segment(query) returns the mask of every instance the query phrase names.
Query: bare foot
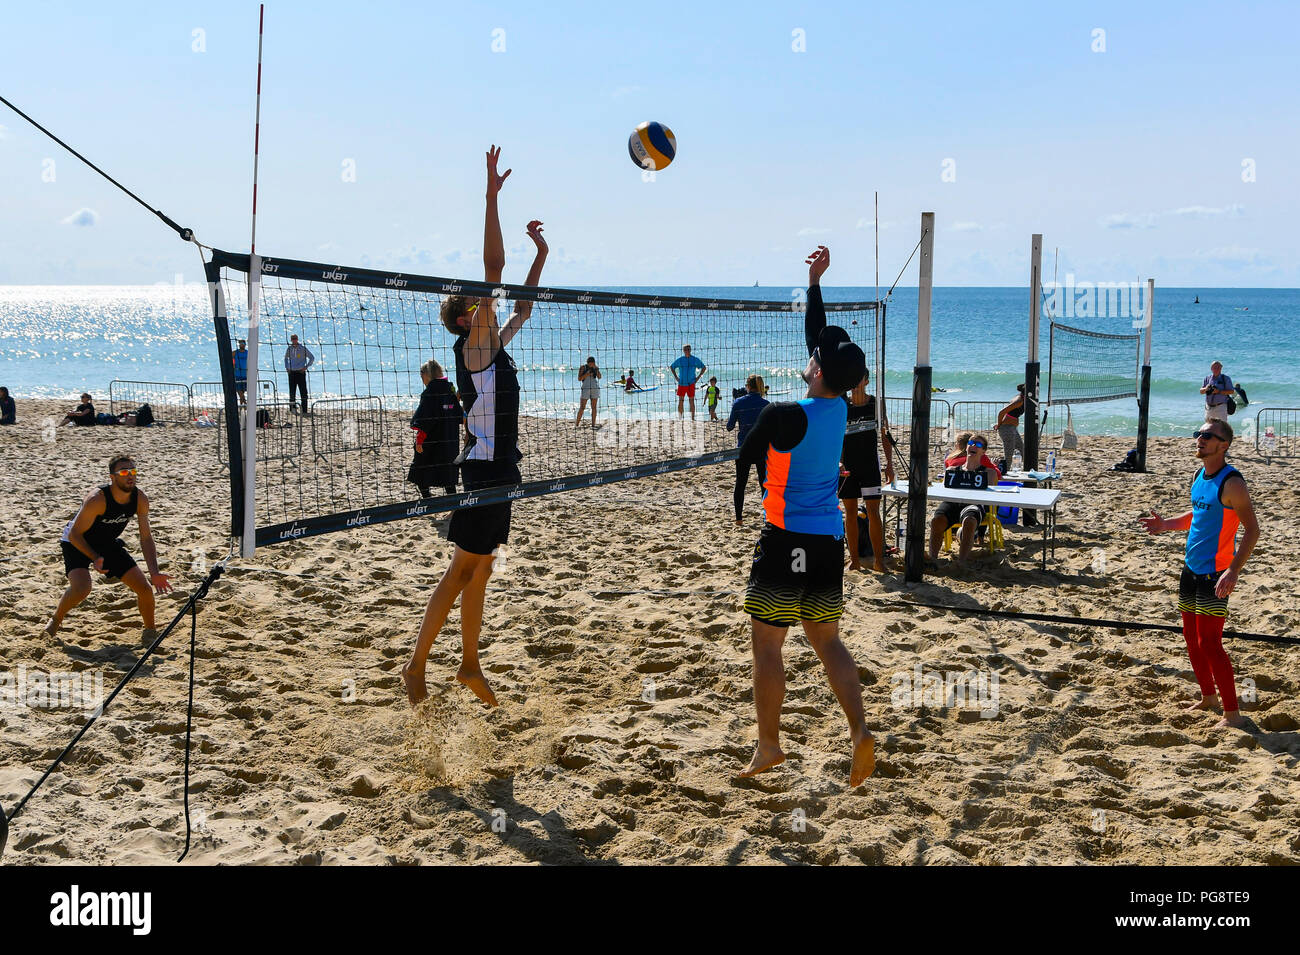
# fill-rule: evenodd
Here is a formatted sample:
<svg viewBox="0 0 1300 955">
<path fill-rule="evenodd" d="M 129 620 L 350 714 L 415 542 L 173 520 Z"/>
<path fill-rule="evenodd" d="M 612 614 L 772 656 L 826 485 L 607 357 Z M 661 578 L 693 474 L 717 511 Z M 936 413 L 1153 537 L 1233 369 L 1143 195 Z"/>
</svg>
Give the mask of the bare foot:
<svg viewBox="0 0 1300 955">
<path fill-rule="evenodd" d="M 868 732 L 854 743 L 850 780 L 850 786 L 857 786 L 871 776 L 875 768 L 874 745 L 874 737 Z"/>
<path fill-rule="evenodd" d="M 873 563 L 872 568 L 874 572 L 883 574 L 887 572 L 885 564 L 881 562 L 882 563 Z"/>
<path fill-rule="evenodd" d="M 491 708 L 497 706 L 498 702 L 491 688 L 480 670 L 467 671 L 463 668 L 457 672 L 456 680 L 466 686 L 484 703 Z"/>
<path fill-rule="evenodd" d="M 158 631 L 154 628 L 143 628 L 141 638 L 141 645 L 147 647 L 153 644 L 158 635 Z"/>
<path fill-rule="evenodd" d="M 859 572 L 862 570 L 862 566 L 860 562 L 854 561 L 850 561 L 849 566 L 849 570 L 852 572 Z"/>
<path fill-rule="evenodd" d="M 1185 711 L 1189 712 L 1209 710 L 1217 706 L 1218 701 L 1216 696 L 1204 697 L 1186 706 Z"/>
<path fill-rule="evenodd" d="M 1225 712 L 1224 717 L 1215 726 L 1215 728 L 1241 728 L 1245 726 L 1248 720 L 1237 711 Z"/>
<path fill-rule="evenodd" d="M 50 637 L 54 637 L 57 633 L 61 624 L 52 616 L 43 629 L 43 632 Z"/>
<path fill-rule="evenodd" d="M 736 527 L 741 527 L 742 525 L 742 520 L 738 519 L 734 522 Z"/>
<path fill-rule="evenodd" d="M 760 744 L 756 748 L 749 766 L 737 775 L 742 778 L 751 777 L 785 762 L 785 755 L 778 745 L 767 748 Z"/>
<path fill-rule="evenodd" d="M 409 662 L 401 670 L 401 678 L 408 697 L 408 701 L 412 707 L 416 707 L 428 697 L 427 689 L 423 670 L 417 672 L 411 669 Z"/>
</svg>

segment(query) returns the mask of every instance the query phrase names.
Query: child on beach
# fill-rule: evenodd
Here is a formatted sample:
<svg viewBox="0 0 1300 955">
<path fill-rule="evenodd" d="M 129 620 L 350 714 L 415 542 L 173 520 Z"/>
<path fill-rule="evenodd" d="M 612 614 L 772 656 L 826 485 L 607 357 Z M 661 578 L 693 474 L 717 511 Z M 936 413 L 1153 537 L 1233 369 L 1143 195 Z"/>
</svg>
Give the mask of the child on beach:
<svg viewBox="0 0 1300 955">
<path fill-rule="evenodd" d="M 710 377 L 708 385 L 705 390 L 705 402 L 710 414 L 710 420 L 719 421 L 716 410 L 720 396 L 720 390 L 718 386 L 716 377 Z"/>
</svg>

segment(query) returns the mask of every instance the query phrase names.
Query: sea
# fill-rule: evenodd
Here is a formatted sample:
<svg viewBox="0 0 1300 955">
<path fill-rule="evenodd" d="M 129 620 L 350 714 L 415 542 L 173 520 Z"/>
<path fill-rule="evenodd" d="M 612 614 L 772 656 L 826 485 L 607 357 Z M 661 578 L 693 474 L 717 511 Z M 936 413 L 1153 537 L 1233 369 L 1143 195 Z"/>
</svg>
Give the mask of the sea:
<svg viewBox="0 0 1300 955">
<path fill-rule="evenodd" d="M 73 401 L 85 390 L 103 401 L 112 381 L 212 382 L 220 379 L 209 299 L 202 285 L 185 286 L 0 286 L 0 381 L 15 397 Z M 1300 289 L 1157 288 L 1152 326 L 1151 435 L 1186 436 L 1202 418 L 1201 384 L 1213 360 L 1220 360 L 1232 381 L 1245 387 L 1250 403 L 1232 419 L 1240 427 L 1262 407 L 1300 408 Z M 1027 288 L 945 287 L 933 289 L 931 356 L 935 402 L 1010 402 L 1022 380 L 1027 354 L 1029 295 Z M 1133 335 L 1146 303 L 1135 301 L 1126 310 L 1100 296 L 1058 294 L 1045 303 L 1040 344 L 1043 395 L 1048 390 L 1050 310 L 1056 322 L 1104 334 Z M 889 396 L 910 397 L 917 354 L 917 289 L 899 287 L 888 297 L 885 325 L 885 387 Z M 1138 426 L 1135 398 L 1070 405 L 1075 430 L 1081 434 L 1133 436 Z M 729 298 L 790 302 L 790 286 L 762 287 L 639 287 L 613 290 L 702 299 Z M 571 414 L 577 398 L 576 365 L 585 358 L 566 345 L 563 354 L 529 354 L 535 365 L 573 391 L 572 402 L 552 403 L 556 414 Z M 641 405 L 656 414 L 674 414 L 673 383 L 663 367 L 675 355 L 641 356 L 648 369 L 637 376 L 642 383 L 662 385 L 656 396 L 641 395 Z M 691 334 L 698 354 L 707 364 L 726 336 L 726 313 L 700 313 L 701 327 Z M 1097 361 L 1124 377 L 1137 374 L 1137 355 L 1098 338 Z M 802 394 L 795 367 L 768 370 L 774 391 L 796 398 Z M 826 301 L 872 301 L 874 288 L 824 287 Z M 616 413 L 622 389 L 609 387 L 622 370 L 603 358 L 608 413 Z M 680 316 L 666 317 L 662 336 L 641 324 L 639 330 L 667 343 L 681 337 Z M 720 383 L 726 400 L 743 378 L 742 370 L 727 368 Z M 1088 339 L 1073 339 L 1075 366 L 1089 361 Z M 551 391 L 561 387 L 540 376 L 534 386 Z M 794 342 L 789 365 L 797 364 L 800 342 Z M 436 341 L 445 333 L 435 326 L 425 336 Z M 636 330 L 621 329 L 624 341 Z M 619 355 L 620 365 L 637 359 Z"/>
</svg>

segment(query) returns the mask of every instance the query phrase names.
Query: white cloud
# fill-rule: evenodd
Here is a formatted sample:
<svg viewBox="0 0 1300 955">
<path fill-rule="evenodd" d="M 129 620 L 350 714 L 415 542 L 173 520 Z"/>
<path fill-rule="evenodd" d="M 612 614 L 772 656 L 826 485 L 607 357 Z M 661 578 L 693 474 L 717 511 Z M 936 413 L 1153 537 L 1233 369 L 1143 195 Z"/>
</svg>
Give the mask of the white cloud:
<svg viewBox="0 0 1300 955">
<path fill-rule="evenodd" d="M 1155 214 L 1141 214 L 1137 215 L 1125 213 L 1107 215 L 1098 220 L 1101 227 L 1109 229 L 1129 229 L 1140 228 L 1147 229 L 1155 227 Z"/>
<path fill-rule="evenodd" d="M 87 208 L 82 208 L 62 220 L 62 224 L 86 227 L 93 226 L 97 224 L 99 218 L 98 213 L 91 209 Z"/>
<path fill-rule="evenodd" d="M 1201 218 L 1234 217 L 1241 216 L 1244 212 L 1244 205 L 1234 203 L 1223 207 L 1188 206 L 1173 210 L 1171 215 Z"/>
<path fill-rule="evenodd" d="M 799 230 L 796 234 L 798 236 L 808 236 L 829 234 L 832 230 L 828 228 L 820 228 L 806 227 Z"/>
<path fill-rule="evenodd" d="M 1261 256 L 1261 250 L 1256 248 L 1246 248 L 1238 246 L 1225 246 L 1197 252 L 1195 256 L 1198 260 L 1232 269 L 1238 269 L 1248 267 L 1257 267 L 1268 265 L 1268 261 Z"/>
<path fill-rule="evenodd" d="M 949 231 L 956 232 L 981 232 L 985 231 L 984 227 L 978 223 L 969 221 L 957 221 L 950 227 Z"/>
</svg>

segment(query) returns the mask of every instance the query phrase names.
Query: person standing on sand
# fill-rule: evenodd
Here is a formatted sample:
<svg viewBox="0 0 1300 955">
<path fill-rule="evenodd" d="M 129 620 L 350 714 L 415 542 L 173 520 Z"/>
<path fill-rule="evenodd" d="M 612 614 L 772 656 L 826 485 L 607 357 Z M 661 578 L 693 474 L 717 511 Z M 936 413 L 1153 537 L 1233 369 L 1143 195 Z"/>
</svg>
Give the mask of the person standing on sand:
<svg viewBox="0 0 1300 955">
<path fill-rule="evenodd" d="M 828 326 L 818 280 L 830 264 L 829 250 L 821 245 L 806 260 L 810 267 L 805 333 L 810 359 L 803 376 L 810 387 L 804 400 L 773 403 L 764 408 L 742 446 L 739 459 L 746 464 L 766 461 L 764 504 L 767 520 L 754 552 L 744 606 L 752 621 L 753 680 L 759 739 L 750 764 L 739 776 L 749 777 L 784 762 L 779 740 L 779 723 L 786 682 L 781 650 L 789 627 L 798 621 L 824 667 L 831 687 L 848 719 L 852 744 L 851 786 L 860 784 L 875 771 L 874 740 L 865 723 L 860 680 L 856 664 L 839 637 L 838 623 L 843 611 L 844 538 L 837 494 L 840 457 L 848 410 L 841 396 L 865 376 L 866 357 L 841 326 Z"/>
<path fill-rule="evenodd" d="M 596 419 L 600 390 L 599 380 L 603 377 L 593 355 L 589 356 L 584 364 L 580 366 L 578 376 L 581 388 L 580 404 L 574 426 L 580 426 L 586 405 L 590 402 L 591 408 L 591 420 L 593 430 L 597 427 Z"/>
<path fill-rule="evenodd" d="M 498 328 L 493 297 L 485 297 L 473 302 L 466 296 L 451 295 L 442 303 L 440 317 L 447 330 L 458 337 L 453 347 L 460 395 L 473 443 L 462 453 L 461 477 L 466 492 L 520 484 L 518 423 L 520 388 L 516 365 L 505 349 L 531 315 L 532 301 L 518 300 L 506 326 Z M 499 546 L 508 542 L 512 502 L 508 501 L 454 510 L 448 528 L 448 539 L 455 545 L 451 563 L 428 601 L 411 658 L 400 671 L 410 704 L 415 707 L 428 696 L 425 675 L 428 654 L 457 597 L 461 596 L 462 663 L 455 677 L 489 707 L 498 702 L 481 669 L 477 653 L 487 585 Z M 498 193 L 512 170 L 497 174 L 500 149 L 493 145 L 487 153 L 487 180 L 484 244 L 485 283 L 499 286 L 506 262 L 498 209 Z M 537 286 L 548 252 L 540 220 L 529 221 L 526 232 L 538 250 L 524 284 Z"/>
<path fill-rule="evenodd" d="M 110 483 L 102 486 L 87 497 L 77 514 L 65 527 L 60 542 L 69 585 L 44 630 L 51 637 L 57 633 L 67 614 L 88 596 L 92 588 L 91 569 L 110 578 L 118 578 L 135 593 L 143 625 L 142 642 L 147 645 L 156 637 L 154 591 L 165 593 L 171 590 L 170 577 L 160 572 L 148 517 L 150 499 L 136 486 L 137 468 L 131 456 L 119 454 L 109 460 Z M 147 579 L 119 539 L 132 515 L 137 519 L 142 551 L 150 573 Z"/>
<path fill-rule="evenodd" d="M 691 345 L 687 344 L 683 346 L 683 353 L 668 366 L 677 384 L 678 412 L 680 417 L 684 415 L 684 400 L 689 398 L 691 418 L 695 419 L 695 394 L 696 384 L 707 367 L 701 360 L 691 354 Z"/>
<path fill-rule="evenodd" d="M 1221 701 L 1224 715 L 1216 727 L 1242 727 L 1246 720 L 1239 713 L 1232 665 L 1222 645 L 1228 598 L 1237 584 L 1241 570 L 1259 539 L 1259 527 L 1243 476 L 1225 460 L 1234 435 L 1227 421 L 1218 420 L 1205 423 L 1196 433 L 1196 455 L 1202 464 L 1191 484 L 1192 509 L 1176 518 L 1163 519 L 1153 510 L 1139 521 L 1152 535 L 1168 531 L 1188 531 L 1178 601 L 1188 653 L 1202 696 L 1189 710 L 1208 710 Z M 1238 525 L 1245 529 L 1240 545 L 1234 547 Z"/>
<path fill-rule="evenodd" d="M 1205 416 L 1203 420 L 1207 423 L 1215 420 L 1227 421 L 1228 417 L 1227 403 L 1229 398 L 1235 396 L 1235 391 L 1231 378 L 1223 374 L 1223 364 L 1217 360 L 1212 363 L 1209 375 L 1204 378 L 1200 393 L 1205 396 Z"/>
<path fill-rule="evenodd" d="M 245 340 L 238 340 L 238 347 L 232 354 L 232 361 L 234 373 L 235 385 L 240 406 L 246 406 L 248 352 Z"/>
<path fill-rule="evenodd" d="M 747 377 L 745 384 L 745 394 L 735 400 L 725 427 L 729 432 L 738 426 L 737 447 L 741 447 L 762 411 L 769 403 L 761 394 L 764 382 L 760 376 L 752 374 Z M 766 479 L 765 460 L 761 457 L 755 462 L 743 462 L 738 457 L 736 462 L 733 492 L 733 502 L 736 526 L 741 526 L 746 486 L 751 465 L 756 467 L 760 491 Z"/>
<path fill-rule="evenodd" d="M 301 396 L 301 414 L 308 415 L 308 397 L 307 372 L 315 361 L 315 357 L 307 347 L 299 342 L 298 335 L 292 334 L 283 359 L 289 381 L 290 397 L 290 408 L 294 407 L 295 395 L 300 392 Z"/>
<path fill-rule="evenodd" d="M 861 570 L 859 549 L 858 500 L 864 501 L 868 517 L 868 532 L 872 547 L 873 571 L 880 573 L 887 571 L 884 559 L 884 532 L 880 509 L 883 493 L 879 450 L 883 445 L 885 456 L 884 483 L 893 483 L 894 475 L 891 444 L 881 438 L 889 433 L 884 413 L 877 415 L 876 397 L 867 393 L 869 372 L 854 387 L 847 399 L 848 422 L 870 421 L 876 424 L 875 429 L 844 435 L 841 460 L 845 474 L 841 479 L 838 493 L 844 507 L 844 519 L 850 571 Z"/>
</svg>

